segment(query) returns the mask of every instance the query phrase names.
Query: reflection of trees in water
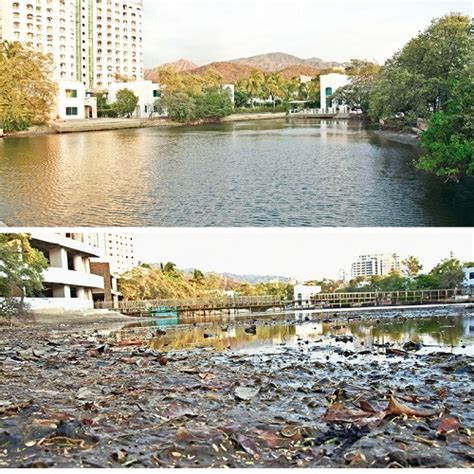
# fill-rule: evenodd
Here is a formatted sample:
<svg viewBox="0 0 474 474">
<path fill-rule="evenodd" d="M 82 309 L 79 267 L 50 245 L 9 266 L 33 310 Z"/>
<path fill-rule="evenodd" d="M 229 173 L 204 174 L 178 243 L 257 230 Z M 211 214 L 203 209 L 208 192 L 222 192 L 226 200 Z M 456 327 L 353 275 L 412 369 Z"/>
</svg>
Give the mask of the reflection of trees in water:
<svg viewBox="0 0 474 474">
<path fill-rule="evenodd" d="M 355 336 L 368 340 L 371 335 L 372 342 L 382 343 L 387 342 L 404 342 L 410 340 L 420 342 L 427 336 L 431 337 L 439 344 L 451 346 L 457 346 L 464 335 L 464 322 L 461 316 L 457 317 L 453 316 L 451 317 L 421 318 L 392 321 L 383 321 L 378 324 L 374 322 L 354 322 L 348 324 L 348 331 Z"/>
<path fill-rule="evenodd" d="M 272 326 L 257 326 L 257 336 L 245 333 L 245 327 L 235 328 L 235 336 L 221 330 L 221 327 L 201 328 L 191 328 L 179 331 L 152 339 L 150 346 L 155 349 L 179 350 L 197 346 L 204 347 L 213 347 L 217 350 L 221 351 L 227 349 L 230 345 L 232 348 L 272 343 L 277 344 L 296 336 L 296 330 L 295 326 L 277 325 Z M 203 334 L 211 334 L 214 336 L 206 339 Z"/>
</svg>

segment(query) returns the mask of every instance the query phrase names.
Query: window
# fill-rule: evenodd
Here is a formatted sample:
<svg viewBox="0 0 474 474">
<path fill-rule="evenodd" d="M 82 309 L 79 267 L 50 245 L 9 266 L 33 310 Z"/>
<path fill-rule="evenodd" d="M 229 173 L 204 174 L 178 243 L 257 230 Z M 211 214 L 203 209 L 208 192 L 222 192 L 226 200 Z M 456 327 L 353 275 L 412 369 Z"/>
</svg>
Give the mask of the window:
<svg viewBox="0 0 474 474">
<path fill-rule="evenodd" d="M 159 90 L 153 90 L 153 96 L 154 98 L 158 98 L 162 95 L 157 91 Z"/>
<path fill-rule="evenodd" d="M 75 89 L 66 89 L 65 92 L 66 97 L 69 98 L 77 98 L 77 90 Z"/>
<path fill-rule="evenodd" d="M 78 114 L 78 108 L 76 107 L 66 107 L 66 116 L 77 116 Z"/>
<path fill-rule="evenodd" d="M 326 87 L 325 92 L 325 93 L 327 97 L 332 95 L 333 91 L 332 93 L 332 88 L 330 87 Z"/>
<path fill-rule="evenodd" d="M 470 272 L 469 277 L 470 281 L 472 279 L 474 279 L 474 272 Z"/>
</svg>

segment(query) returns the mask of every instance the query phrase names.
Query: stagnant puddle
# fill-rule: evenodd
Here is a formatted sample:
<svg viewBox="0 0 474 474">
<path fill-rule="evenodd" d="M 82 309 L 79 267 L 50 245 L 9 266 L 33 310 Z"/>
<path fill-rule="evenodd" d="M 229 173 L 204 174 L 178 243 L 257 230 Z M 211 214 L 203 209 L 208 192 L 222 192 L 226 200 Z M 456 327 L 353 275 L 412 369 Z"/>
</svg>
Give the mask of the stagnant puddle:
<svg viewBox="0 0 474 474">
<path fill-rule="evenodd" d="M 434 352 L 444 352 L 474 356 L 474 315 L 438 315 L 414 317 L 407 314 L 389 317 L 354 319 L 354 315 L 329 320 L 310 312 L 299 311 L 291 314 L 274 314 L 253 320 L 248 318 L 225 318 L 206 320 L 184 318 L 164 318 L 127 325 L 115 333 L 117 339 L 126 339 L 130 337 L 130 333 L 143 331 L 149 342 L 151 348 L 165 352 L 207 347 L 219 351 L 227 351 L 252 354 L 282 352 L 296 346 L 306 347 L 314 353 L 313 357 L 326 357 L 329 352 L 332 358 L 342 354 L 349 357 L 352 352 L 357 354 L 385 352 L 387 348 L 394 348 L 415 350 L 419 355 Z"/>
</svg>

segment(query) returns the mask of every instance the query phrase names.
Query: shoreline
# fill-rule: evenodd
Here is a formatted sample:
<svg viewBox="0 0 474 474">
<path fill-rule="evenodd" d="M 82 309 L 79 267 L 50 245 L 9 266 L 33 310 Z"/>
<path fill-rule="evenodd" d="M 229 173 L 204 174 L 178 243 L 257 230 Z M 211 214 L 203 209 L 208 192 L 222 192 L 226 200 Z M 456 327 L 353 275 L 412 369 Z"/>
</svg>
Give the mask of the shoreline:
<svg viewBox="0 0 474 474">
<path fill-rule="evenodd" d="M 246 121 L 252 121 L 287 118 L 286 112 L 270 112 L 266 113 L 233 114 L 220 120 L 212 121 L 200 121 L 192 123 L 184 123 L 174 122 L 166 118 L 151 118 L 109 119 L 106 118 L 64 121 L 54 121 L 46 125 L 32 127 L 25 131 L 4 134 L 1 138 L 12 138 L 31 137 L 43 135 L 54 135 L 68 133 L 78 133 L 132 129 L 149 128 L 194 126 L 210 124 L 227 123 Z"/>
<path fill-rule="evenodd" d="M 389 141 L 390 141 L 406 145 L 417 146 L 419 143 L 419 136 L 415 134 L 406 132 L 400 132 L 388 130 L 374 130 L 373 132 L 379 136 Z"/>
</svg>

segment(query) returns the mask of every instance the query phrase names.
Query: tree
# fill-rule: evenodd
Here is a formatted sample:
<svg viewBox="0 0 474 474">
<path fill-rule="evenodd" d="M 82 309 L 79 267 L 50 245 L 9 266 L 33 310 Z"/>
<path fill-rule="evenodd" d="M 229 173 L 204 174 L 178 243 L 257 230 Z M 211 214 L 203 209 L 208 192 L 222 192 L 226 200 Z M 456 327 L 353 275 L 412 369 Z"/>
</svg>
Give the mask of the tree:
<svg viewBox="0 0 474 474">
<path fill-rule="evenodd" d="M 462 285 L 465 277 L 463 267 L 459 260 L 453 257 L 451 257 L 443 260 L 431 270 L 430 275 L 438 279 L 438 288 L 445 289 L 450 289 L 455 288 Z"/>
<path fill-rule="evenodd" d="M 252 107 L 254 106 L 254 99 L 261 98 L 265 95 L 264 90 L 265 79 L 264 75 L 261 71 L 257 70 L 253 70 L 251 74 L 248 78 L 239 81 L 238 85 L 238 89 L 248 94 L 249 95 Z"/>
<path fill-rule="evenodd" d="M 415 277 L 419 274 L 423 267 L 420 262 L 418 258 L 414 256 L 409 256 L 404 260 L 402 261 L 403 269 L 403 273 L 407 276 L 411 278 Z"/>
<path fill-rule="evenodd" d="M 0 42 L 0 127 L 7 131 L 16 131 L 23 130 L 36 123 L 43 123 L 47 121 L 50 115 L 56 92 L 56 87 L 51 79 L 53 68 L 53 63 L 51 57 L 24 46 L 18 42 L 5 42 Z"/>
<path fill-rule="evenodd" d="M 196 101 L 194 98 L 183 92 L 171 94 L 168 93 L 158 101 L 156 105 L 160 111 L 166 111 L 171 120 L 181 122 L 183 123 L 195 121 L 197 118 L 197 112 Z"/>
<path fill-rule="evenodd" d="M 263 88 L 264 90 L 264 95 L 267 97 L 271 97 L 272 102 L 274 108 L 276 104 L 276 99 L 281 97 L 283 94 L 283 79 L 280 73 L 272 73 L 271 74 L 265 75 Z"/>
<path fill-rule="evenodd" d="M 369 109 L 369 99 L 374 81 L 380 70 L 380 65 L 366 60 L 352 59 L 350 65 L 346 67 L 345 73 L 350 77 L 350 83 L 343 87 L 335 91 L 331 98 L 339 103 L 343 103 L 352 108 L 359 108 L 366 114 Z"/>
<path fill-rule="evenodd" d="M 245 107 L 249 102 L 250 98 L 248 94 L 244 92 L 237 90 L 236 90 L 234 94 L 234 101 L 235 107 L 240 108 Z"/>
<path fill-rule="evenodd" d="M 429 121 L 428 128 L 421 136 L 421 142 L 423 146 L 423 152 L 417 164 L 419 168 L 453 181 L 458 181 L 461 177 L 466 175 L 474 176 L 474 92 L 474 54 L 471 54 L 472 60 L 459 72 L 458 77 L 452 79 L 450 84 L 449 97 L 445 111 L 436 112 Z"/>
<path fill-rule="evenodd" d="M 388 118 L 399 112 L 411 116 L 429 118 L 432 113 L 446 110 L 449 99 L 450 81 L 468 64 L 473 45 L 473 40 L 470 34 L 471 22 L 468 16 L 457 13 L 453 13 L 433 21 L 427 29 L 408 42 L 406 46 L 386 62 L 374 83 L 373 89 L 369 97 L 370 104 L 369 109 L 370 116 L 375 120 Z"/>
<path fill-rule="evenodd" d="M 159 69 L 159 82 L 163 89 L 165 94 L 174 94 L 179 92 L 183 92 L 184 89 L 183 76 L 177 73 L 172 65 Z"/>
<path fill-rule="evenodd" d="M 0 296 L 5 297 L 11 297 L 20 295 L 22 304 L 25 297 L 34 295 L 43 289 L 43 278 L 42 274 L 49 264 L 42 252 L 31 247 L 29 237 L 25 234 L 0 234 Z"/>
<path fill-rule="evenodd" d="M 205 93 L 196 99 L 196 112 L 197 118 L 219 119 L 229 115 L 233 112 L 233 105 L 228 93 L 220 89 L 216 89 Z"/>
<path fill-rule="evenodd" d="M 139 99 L 133 92 L 128 89 L 122 89 L 117 92 L 116 96 L 116 100 L 112 107 L 115 112 L 119 116 L 130 118 L 135 111 L 139 101 Z"/>
</svg>

